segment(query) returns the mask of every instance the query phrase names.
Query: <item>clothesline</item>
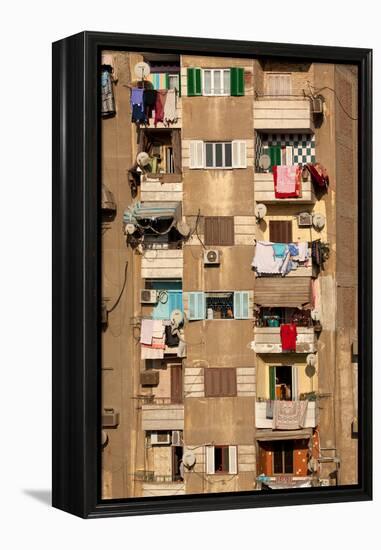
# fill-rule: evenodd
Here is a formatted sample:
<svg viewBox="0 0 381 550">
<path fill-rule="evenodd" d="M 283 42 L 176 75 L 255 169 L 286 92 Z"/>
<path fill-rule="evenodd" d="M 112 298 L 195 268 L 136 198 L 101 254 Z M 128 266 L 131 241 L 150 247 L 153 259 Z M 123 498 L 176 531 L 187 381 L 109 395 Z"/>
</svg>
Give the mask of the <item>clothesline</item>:
<svg viewBox="0 0 381 550">
<path fill-rule="evenodd" d="M 259 276 L 269 274 L 279 274 L 284 276 L 292 270 L 296 269 L 300 266 L 307 266 L 310 260 L 310 252 L 308 248 L 308 242 L 288 243 L 275 243 L 264 241 L 257 241 L 255 249 L 255 253 L 252 265 Z"/>
<path fill-rule="evenodd" d="M 130 100 L 132 115 L 132 122 L 139 124 L 149 124 L 149 119 L 154 118 L 154 126 L 161 122 L 168 126 L 177 122 L 178 118 L 177 113 L 177 98 L 175 89 L 162 90 L 148 89 L 135 87 L 131 89 L 131 96 Z"/>
</svg>

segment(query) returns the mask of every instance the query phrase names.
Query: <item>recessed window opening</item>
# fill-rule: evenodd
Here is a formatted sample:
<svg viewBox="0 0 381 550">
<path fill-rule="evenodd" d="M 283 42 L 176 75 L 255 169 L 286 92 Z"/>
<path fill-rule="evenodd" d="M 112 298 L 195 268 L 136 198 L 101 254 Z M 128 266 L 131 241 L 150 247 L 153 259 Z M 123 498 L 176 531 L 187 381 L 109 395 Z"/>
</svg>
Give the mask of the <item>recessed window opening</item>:
<svg viewBox="0 0 381 550">
<path fill-rule="evenodd" d="M 206 293 L 206 305 L 207 319 L 234 319 L 234 292 L 215 292 L 213 293 Z"/>
</svg>

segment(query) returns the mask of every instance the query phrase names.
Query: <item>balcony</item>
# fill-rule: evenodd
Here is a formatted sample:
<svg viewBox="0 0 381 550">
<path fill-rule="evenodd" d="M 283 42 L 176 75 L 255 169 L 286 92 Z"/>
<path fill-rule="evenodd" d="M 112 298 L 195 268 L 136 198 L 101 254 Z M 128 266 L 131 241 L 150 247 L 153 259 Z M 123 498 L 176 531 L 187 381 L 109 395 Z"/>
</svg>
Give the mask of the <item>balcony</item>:
<svg viewBox="0 0 381 550">
<path fill-rule="evenodd" d="M 253 348 L 256 353 L 282 353 L 282 348 L 280 334 L 280 327 L 254 327 L 254 339 Z M 316 350 L 316 339 L 315 332 L 313 327 L 297 327 L 297 332 L 296 353 L 314 353 Z"/>
<path fill-rule="evenodd" d="M 270 418 L 266 418 L 266 408 L 267 404 L 266 401 L 257 401 L 255 404 L 255 424 L 256 428 L 261 429 L 268 429 L 272 430 L 273 426 L 273 420 Z M 307 410 L 303 426 L 301 426 L 301 429 L 310 428 L 315 428 L 317 425 L 317 412 L 316 401 L 308 401 Z"/>
<path fill-rule="evenodd" d="M 183 199 L 183 185 L 181 181 L 181 174 L 159 174 L 157 175 L 146 175 L 141 178 L 141 193 L 140 195 L 141 201 L 149 201 L 176 202 L 180 203 Z"/>
<path fill-rule="evenodd" d="M 184 430 L 184 405 L 180 403 L 172 403 L 170 398 L 161 398 L 149 403 L 142 403 L 142 429 L 148 431 L 155 431 Z"/>
<path fill-rule="evenodd" d="M 302 179 L 301 188 L 301 196 L 297 198 L 275 198 L 274 181 L 272 173 L 254 173 L 254 186 L 255 200 L 258 202 L 270 204 L 293 203 L 315 203 L 316 199 L 310 176 L 305 180 Z"/>
<path fill-rule="evenodd" d="M 147 249 L 142 257 L 141 270 L 141 278 L 153 278 L 166 279 L 170 278 L 182 279 L 183 275 L 183 249 Z"/>
<path fill-rule="evenodd" d="M 313 132 L 313 125 L 310 100 L 303 97 L 298 98 L 294 97 L 284 97 L 280 98 L 274 96 L 274 98 L 265 97 L 254 101 L 254 130 L 281 131 L 288 131 Z"/>
</svg>

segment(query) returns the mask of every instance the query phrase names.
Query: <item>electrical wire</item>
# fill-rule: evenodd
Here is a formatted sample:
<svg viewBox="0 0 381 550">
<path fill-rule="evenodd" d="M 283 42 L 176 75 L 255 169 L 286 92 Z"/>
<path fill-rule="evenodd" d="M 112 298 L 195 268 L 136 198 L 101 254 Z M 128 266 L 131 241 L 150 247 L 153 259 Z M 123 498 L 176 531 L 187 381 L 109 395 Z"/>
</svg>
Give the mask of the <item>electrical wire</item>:
<svg viewBox="0 0 381 550">
<path fill-rule="evenodd" d="M 124 273 L 124 280 L 122 288 L 120 293 L 116 301 L 113 306 L 109 309 L 107 311 L 108 314 L 115 310 L 115 309 L 119 303 L 125 288 L 127 280 L 127 273 L 128 265 L 128 261 L 126 261 Z"/>
<path fill-rule="evenodd" d="M 324 90 L 329 90 L 334 93 L 335 96 L 339 104 L 343 111 L 348 117 L 349 118 L 354 121 L 358 121 L 358 117 L 354 117 L 347 112 L 341 101 L 338 96 L 336 90 L 328 86 L 325 86 L 319 89 L 311 85 L 309 81 L 307 81 L 308 84 L 310 88 L 315 90 L 314 94 L 315 96 Z"/>
</svg>

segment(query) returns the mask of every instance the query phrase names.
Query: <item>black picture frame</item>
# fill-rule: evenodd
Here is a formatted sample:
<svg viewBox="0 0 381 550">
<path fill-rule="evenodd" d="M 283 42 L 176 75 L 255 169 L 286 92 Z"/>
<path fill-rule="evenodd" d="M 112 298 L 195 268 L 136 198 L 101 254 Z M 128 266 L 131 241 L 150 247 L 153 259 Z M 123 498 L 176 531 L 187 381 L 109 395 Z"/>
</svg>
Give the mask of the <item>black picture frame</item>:
<svg viewBox="0 0 381 550">
<path fill-rule="evenodd" d="M 94 32 L 83 32 L 53 43 L 53 480 L 53 506 L 84 518 L 231 509 L 368 500 L 372 499 L 372 222 L 372 50 L 365 49 L 176 37 Z M 98 175 L 100 164 L 100 107 L 98 85 L 98 66 L 101 49 L 174 52 L 246 57 L 267 57 L 300 61 L 304 60 L 357 65 L 359 77 L 359 117 L 358 134 L 359 172 L 358 217 L 359 231 L 358 244 L 359 286 L 358 333 L 359 351 L 359 485 L 273 491 L 195 495 L 102 501 L 100 497 L 100 375 L 100 238 L 99 234 L 100 188 Z"/>
</svg>

